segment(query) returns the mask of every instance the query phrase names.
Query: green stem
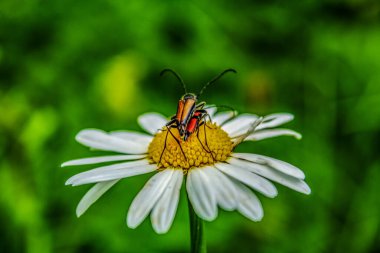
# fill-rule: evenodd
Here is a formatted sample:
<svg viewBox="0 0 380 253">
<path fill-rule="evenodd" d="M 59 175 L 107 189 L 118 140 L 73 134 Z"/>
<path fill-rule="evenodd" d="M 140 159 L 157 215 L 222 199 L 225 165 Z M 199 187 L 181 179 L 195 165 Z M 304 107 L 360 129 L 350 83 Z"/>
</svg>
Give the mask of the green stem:
<svg viewBox="0 0 380 253">
<path fill-rule="evenodd" d="M 188 197 L 188 206 L 189 210 L 190 226 L 191 246 L 191 253 L 207 253 L 206 242 L 203 232 L 203 221 L 202 219 L 198 217 L 193 208 L 189 199 Z"/>
</svg>

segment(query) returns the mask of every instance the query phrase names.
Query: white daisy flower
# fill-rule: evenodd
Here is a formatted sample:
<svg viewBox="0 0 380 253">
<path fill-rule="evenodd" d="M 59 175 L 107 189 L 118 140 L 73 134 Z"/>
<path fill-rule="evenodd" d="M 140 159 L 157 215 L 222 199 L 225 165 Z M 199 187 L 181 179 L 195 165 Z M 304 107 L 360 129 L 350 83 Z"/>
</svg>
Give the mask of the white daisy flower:
<svg viewBox="0 0 380 253">
<path fill-rule="evenodd" d="M 294 131 L 276 127 L 293 120 L 293 115 L 286 113 L 271 114 L 262 118 L 252 114 L 243 114 L 235 116 L 234 112 L 222 112 L 216 113 L 214 108 L 207 109 L 212 121 L 208 121 L 185 141 L 181 140 L 177 129 L 171 129 L 176 138 L 167 132 L 166 125 L 168 121 L 163 115 L 156 113 L 148 113 L 141 115 L 138 119 L 140 126 L 150 134 L 128 131 L 117 131 L 108 133 L 98 129 L 86 129 L 79 132 L 76 137 L 77 142 L 94 149 L 122 153 L 117 155 L 77 159 L 63 163 L 62 166 L 66 166 L 96 164 L 108 162 L 118 162 L 111 165 L 102 166 L 76 175 L 67 180 L 66 184 L 74 186 L 96 183 L 84 196 L 77 206 L 76 213 L 79 218 L 92 204 L 121 179 L 133 176 L 153 172 L 157 172 L 145 185 L 132 202 L 127 215 L 127 226 L 135 229 L 150 214 L 153 229 L 158 233 L 165 233 L 169 230 L 175 216 L 184 177 L 186 177 L 186 188 L 189 199 L 197 215 L 204 220 L 211 221 L 217 217 L 219 207 L 228 211 L 236 210 L 252 221 L 260 221 L 263 216 L 263 210 L 259 199 L 251 189 L 271 198 L 277 196 L 277 190 L 272 181 L 283 185 L 296 191 L 306 194 L 310 194 L 310 187 L 304 182 L 305 176 L 300 169 L 288 163 L 266 156 L 249 153 L 235 153 L 234 148 L 243 141 L 256 141 L 283 135 L 292 136 L 300 140 L 301 135 Z"/>
</svg>

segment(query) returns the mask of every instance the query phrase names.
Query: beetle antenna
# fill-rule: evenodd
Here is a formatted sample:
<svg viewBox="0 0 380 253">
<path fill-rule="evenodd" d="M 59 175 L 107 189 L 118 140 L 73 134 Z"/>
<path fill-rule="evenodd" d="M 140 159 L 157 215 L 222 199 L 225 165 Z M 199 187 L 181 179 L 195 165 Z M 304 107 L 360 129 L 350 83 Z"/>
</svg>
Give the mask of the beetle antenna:
<svg viewBox="0 0 380 253">
<path fill-rule="evenodd" d="M 179 81 L 182 85 L 185 91 L 186 94 L 187 92 L 186 86 L 183 80 L 179 74 L 173 70 L 168 68 L 167 69 L 163 69 L 160 73 L 160 76 L 162 76 L 167 72 L 169 72 L 173 74 Z"/>
<path fill-rule="evenodd" d="M 219 79 L 224 75 L 229 72 L 237 73 L 238 72 L 234 69 L 231 68 L 227 69 L 222 72 L 217 76 L 212 79 L 212 80 L 205 84 L 197 96 L 197 97 L 201 97 L 200 96 L 207 87 L 211 84 L 215 82 Z"/>
</svg>

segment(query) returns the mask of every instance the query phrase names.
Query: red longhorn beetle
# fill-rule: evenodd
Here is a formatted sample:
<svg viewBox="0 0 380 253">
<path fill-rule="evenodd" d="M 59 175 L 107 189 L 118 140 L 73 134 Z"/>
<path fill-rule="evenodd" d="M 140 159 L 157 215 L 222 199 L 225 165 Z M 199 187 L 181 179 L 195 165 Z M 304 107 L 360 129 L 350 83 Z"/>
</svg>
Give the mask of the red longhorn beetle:
<svg viewBox="0 0 380 253">
<path fill-rule="evenodd" d="M 191 118 L 188 123 L 187 126 L 184 137 L 185 142 L 189 136 L 196 131 L 203 122 L 200 121 L 203 119 L 204 115 L 208 115 L 206 111 L 204 114 L 203 110 L 196 110 Z"/>
<path fill-rule="evenodd" d="M 196 131 L 197 131 L 200 125 L 204 124 L 203 120 L 206 116 L 210 118 L 210 116 L 205 109 L 203 109 L 207 102 L 201 102 L 197 104 L 197 100 L 206 88 L 208 86 L 216 81 L 220 78 L 225 74 L 229 72 L 237 73 L 234 69 L 227 69 L 220 73 L 220 74 L 204 85 L 198 95 L 191 93 L 187 93 L 185 84 L 180 76 L 176 72 L 171 69 L 165 69 L 160 73 L 161 77 L 164 73 L 169 72 L 173 74 L 181 83 L 185 91 L 185 95 L 182 96 L 178 103 L 177 109 L 176 113 L 166 125 L 168 133 L 172 135 L 180 147 L 180 142 L 173 134 L 170 130 L 172 128 L 177 128 L 180 136 L 183 141 L 185 141 Z M 166 148 L 166 139 L 165 142 L 165 146 L 160 158 L 160 162 L 164 152 Z M 186 156 L 181 148 L 181 151 L 187 160 Z M 167 134 L 166 137 L 167 140 Z M 207 146 L 207 140 L 206 143 Z"/>
</svg>

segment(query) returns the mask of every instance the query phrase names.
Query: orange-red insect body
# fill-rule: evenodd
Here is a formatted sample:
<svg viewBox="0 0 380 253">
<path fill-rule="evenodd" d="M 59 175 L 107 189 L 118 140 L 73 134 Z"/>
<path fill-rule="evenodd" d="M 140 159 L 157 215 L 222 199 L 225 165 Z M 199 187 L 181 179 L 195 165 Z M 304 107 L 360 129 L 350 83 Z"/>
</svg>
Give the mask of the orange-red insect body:
<svg viewBox="0 0 380 253">
<path fill-rule="evenodd" d="M 195 111 L 192 117 L 189 121 L 187 125 L 185 134 L 184 135 L 184 140 L 186 141 L 189 136 L 194 133 L 203 122 L 200 121 L 208 114 L 203 110 L 198 110 L 196 111 Z"/>
<path fill-rule="evenodd" d="M 236 73 L 235 69 L 226 69 L 221 73 L 203 86 L 198 95 L 191 93 L 187 93 L 181 97 L 178 103 L 177 108 L 177 112 L 166 125 L 167 131 L 165 142 L 165 145 L 160 157 L 160 164 L 164 152 L 166 148 L 166 140 L 169 133 L 173 136 L 175 140 L 178 144 L 184 156 L 187 160 L 186 156 L 182 149 L 180 141 L 175 136 L 171 131 L 171 128 L 177 128 L 182 141 L 186 141 L 192 134 L 198 130 L 201 125 L 205 124 L 204 119 L 207 115 L 211 119 L 207 111 L 203 109 L 206 103 L 202 102 L 197 104 L 197 97 L 200 96 L 207 86 L 215 82 L 227 72 L 232 72 Z M 170 72 L 180 81 L 184 88 L 186 93 L 186 87 L 181 77 L 174 71 L 170 69 L 165 69 L 160 73 L 161 77 L 165 72 Z M 207 141 L 205 135 L 205 145 L 207 148 L 203 148 L 213 156 L 213 155 L 208 147 Z M 202 142 L 199 143 L 203 146 Z M 199 141 L 198 134 L 197 136 Z"/>
<path fill-rule="evenodd" d="M 203 109 L 205 102 L 200 103 L 196 105 L 197 99 L 196 95 L 191 93 L 187 93 L 179 100 L 176 113 L 166 125 L 166 126 L 178 129 L 181 138 L 186 141 L 189 136 L 195 131 L 195 126 L 193 122 L 194 127 L 188 127 L 189 123 L 193 118 L 196 113 L 198 118 L 202 114 L 207 114 L 207 112 Z M 195 123 L 195 117 L 193 121 Z"/>
</svg>

